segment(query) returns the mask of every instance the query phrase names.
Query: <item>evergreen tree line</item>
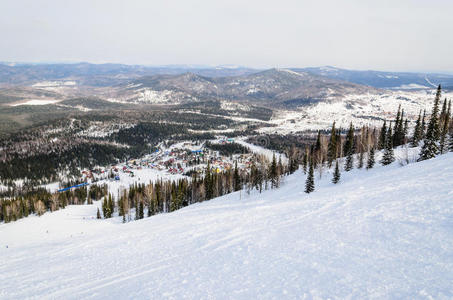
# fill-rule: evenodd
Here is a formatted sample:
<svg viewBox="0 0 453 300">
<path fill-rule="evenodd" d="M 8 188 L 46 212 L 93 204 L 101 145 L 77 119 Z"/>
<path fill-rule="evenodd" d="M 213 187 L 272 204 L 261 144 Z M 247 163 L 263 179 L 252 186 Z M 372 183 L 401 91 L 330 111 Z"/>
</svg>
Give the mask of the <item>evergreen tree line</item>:
<svg viewBox="0 0 453 300">
<path fill-rule="evenodd" d="M 385 166 L 395 161 L 394 148 L 408 143 L 412 147 L 416 147 L 423 142 L 418 161 L 429 159 L 449 151 L 453 151 L 453 123 L 451 113 L 451 101 L 444 100 L 442 107 L 439 113 L 439 105 L 441 97 L 441 85 L 437 90 L 431 115 L 427 126 L 426 123 L 426 112 L 420 112 L 411 137 L 408 136 L 409 121 L 404 116 L 404 110 L 399 106 L 394 123 L 390 122 L 388 126 L 385 120 L 380 130 L 366 126 L 362 127 L 359 134 L 355 134 L 356 130 L 351 122 L 347 135 L 343 138 L 335 126 L 334 121 L 329 137 L 318 132 L 316 143 L 309 148 L 305 149 L 302 162 L 304 173 L 308 173 L 305 185 L 305 193 L 314 192 L 314 170 L 318 169 L 321 175 L 322 169 L 325 164 L 330 168 L 335 160 L 335 167 L 332 180 L 336 185 L 340 180 L 341 174 L 338 159 L 345 158 L 344 171 L 349 171 L 353 169 L 355 159 L 357 168 L 371 169 L 375 164 L 375 150 L 382 150 L 383 154 L 380 163 Z M 367 158 L 365 163 L 365 154 Z"/>
<path fill-rule="evenodd" d="M 26 217 L 31 214 L 37 214 L 39 217 L 47 211 L 53 212 L 69 205 L 91 204 L 95 200 L 99 200 L 107 194 L 107 185 L 91 185 L 89 189 L 85 187 L 59 193 L 49 193 L 45 188 L 40 188 L 23 195 L 0 199 L 0 222 L 3 221 L 6 223 L 17 220 L 21 218 Z"/>
</svg>

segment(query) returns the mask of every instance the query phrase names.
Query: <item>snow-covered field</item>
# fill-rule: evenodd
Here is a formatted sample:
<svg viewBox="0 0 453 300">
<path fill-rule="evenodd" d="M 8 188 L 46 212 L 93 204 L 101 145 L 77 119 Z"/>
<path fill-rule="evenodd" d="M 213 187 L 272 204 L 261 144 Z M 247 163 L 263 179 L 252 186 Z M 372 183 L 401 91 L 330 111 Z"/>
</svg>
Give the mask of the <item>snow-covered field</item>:
<svg viewBox="0 0 453 300">
<path fill-rule="evenodd" d="M 59 102 L 62 100 L 48 99 L 30 99 L 32 100 L 27 100 L 10 104 L 12 107 L 24 105 L 41 105 L 54 104 Z"/>
<path fill-rule="evenodd" d="M 0 224 L 0 299 L 32 298 L 47 299 L 136 299 L 140 298 L 239 299 L 370 299 L 452 299 L 453 292 L 453 152 L 434 159 L 401 167 L 397 162 L 389 166 L 343 173 L 340 185 L 330 183 L 331 175 L 326 173 L 316 181 L 316 191 L 308 195 L 304 193 L 305 175 L 300 171 L 286 178 L 282 188 L 261 194 L 238 192 L 176 211 L 125 224 L 118 218 L 100 220 L 94 219 L 98 203 L 87 206 L 74 206 L 38 217 L 34 216 L 7 224 Z"/>
<path fill-rule="evenodd" d="M 259 130 L 263 133 L 277 133 L 282 134 L 308 130 L 329 129 L 335 119 L 337 127 L 347 128 L 351 121 L 357 128 L 365 125 L 381 127 L 384 119 L 390 120 L 394 120 L 399 105 L 404 109 L 406 117 L 411 121 L 415 121 L 420 111 L 426 109 L 428 115 L 431 111 L 435 95 L 436 89 L 428 89 L 430 90 L 408 91 L 386 91 L 381 94 L 373 94 L 347 95 L 341 98 L 333 97 L 325 101 L 291 111 L 283 110 L 275 113 L 270 123 L 277 126 L 273 127 L 264 127 Z M 453 92 L 443 93 L 442 100 L 445 96 L 449 99 L 453 97 Z"/>
</svg>

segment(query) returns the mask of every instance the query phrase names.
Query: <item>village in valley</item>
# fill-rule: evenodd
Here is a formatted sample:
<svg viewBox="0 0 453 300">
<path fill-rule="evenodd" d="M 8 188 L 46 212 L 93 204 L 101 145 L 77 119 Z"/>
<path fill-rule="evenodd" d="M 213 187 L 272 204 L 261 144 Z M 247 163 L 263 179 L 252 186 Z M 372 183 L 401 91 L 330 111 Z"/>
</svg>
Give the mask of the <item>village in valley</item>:
<svg viewBox="0 0 453 300">
<path fill-rule="evenodd" d="M 162 179 L 169 180 L 176 180 L 185 177 L 190 177 L 195 174 L 203 176 L 209 164 L 211 173 L 219 173 L 233 169 L 236 165 L 240 173 L 247 173 L 256 157 L 261 155 L 260 160 L 269 161 L 272 152 L 261 147 L 249 144 L 242 140 L 237 140 L 223 136 L 220 136 L 213 140 L 203 141 L 185 141 L 166 146 L 165 143 L 160 143 L 152 153 L 147 154 L 140 158 L 131 158 L 121 163 L 115 164 L 108 166 L 99 166 L 92 169 L 83 169 L 81 181 L 85 184 L 107 184 L 110 190 L 114 195 L 134 184 L 147 184 L 154 181 Z M 46 186 L 50 192 L 54 192 L 57 188 L 57 184 L 51 184 Z M 211 148 L 218 149 L 228 149 L 227 151 L 219 150 L 214 150 Z M 58 183 L 59 190 L 62 190 Z M 237 149 L 233 151 L 230 149 Z"/>
</svg>

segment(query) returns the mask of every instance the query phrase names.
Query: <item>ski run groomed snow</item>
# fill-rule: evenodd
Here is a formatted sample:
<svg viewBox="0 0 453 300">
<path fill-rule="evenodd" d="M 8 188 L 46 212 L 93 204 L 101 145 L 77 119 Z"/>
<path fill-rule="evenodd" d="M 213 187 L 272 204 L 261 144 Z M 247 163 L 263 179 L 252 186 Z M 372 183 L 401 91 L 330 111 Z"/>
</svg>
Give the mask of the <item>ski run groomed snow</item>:
<svg viewBox="0 0 453 300">
<path fill-rule="evenodd" d="M 389 166 L 343 172 L 339 185 L 331 184 L 331 174 L 325 171 L 321 180 L 316 172 L 316 191 L 310 194 L 304 194 L 305 176 L 301 170 L 286 178 L 280 189 L 256 193 L 238 192 L 184 208 L 178 211 L 123 224 L 120 218 L 101 220 L 94 219 L 99 201 L 93 205 L 73 206 L 39 217 L 33 216 L 0 226 L 0 299 L 162 299 L 400 299 L 453 299 L 453 152 L 427 161 L 401 166 L 397 161 Z"/>
</svg>

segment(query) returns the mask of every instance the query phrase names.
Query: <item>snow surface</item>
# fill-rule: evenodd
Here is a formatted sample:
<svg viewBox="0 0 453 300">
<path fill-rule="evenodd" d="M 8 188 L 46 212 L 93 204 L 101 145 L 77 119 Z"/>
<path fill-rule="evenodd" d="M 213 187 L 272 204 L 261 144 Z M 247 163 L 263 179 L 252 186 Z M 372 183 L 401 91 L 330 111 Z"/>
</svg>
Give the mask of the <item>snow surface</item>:
<svg viewBox="0 0 453 300">
<path fill-rule="evenodd" d="M 426 109 L 427 113 L 431 111 L 436 91 L 435 89 L 425 89 L 427 90 L 408 91 L 387 91 L 381 94 L 348 94 L 341 98 L 333 96 L 327 100 L 291 111 L 283 110 L 276 112 L 269 123 L 275 125 L 271 127 L 262 127 L 258 131 L 264 134 L 275 133 L 282 134 L 308 130 L 330 129 L 332 125 L 332 120 L 335 120 L 337 128 L 348 128 L 351 121 L 357 127 L 361 127 L 365 125 L 381 128 L 384 118 L 388 121 L 394 120 L 399 104 L 405 112 L 405 117 L 414 122 L 417 118 L 420 110 Z M 443 92 L 442 97 L 451 98 L 453 93 L 449 92 Z"/>
<path fill-rule="evenodd" d="M 288 163 L 288 159 L 285 154 L 273 151 L 274 150 L 267 149 L 261 146 L 260 146 L 245 142 L 243 138 L 239 138 L 234 141 L 237 143 L 248 148 L 251 152 L 258 154 L 264 155 L 269 161 L 272 161 L 274 155 L 275 155 L 277 162 L 280 158 L 283 164 Z M 269 141 L 268 137 L 264 136 L 259 136 L 258 138 L 258 142 L 266 143 L 266 147 L 268 145 L 270 141 Z"/>
<path fill-rule="evenodd" d="M 391 89 L 394 89 L 410 90 L 412 89 L 428 89 L 429 87 L 422 85 L 414 83 L 409 83 L 411 84 L 404 84 L 398 87 L 394 88 Z"/>
<path fill-rule="evenodd" d="M 68 86 L 74 86 L 78 84 L 74 81 L 68 80 L 70 81 L 46 81 L 38 82 L 32 85 L 34 87 L 51 87 Z"/>
<path fill-rule="evenodd" d="M 348 299 L 419 299 L 452 299 L 453 292 L 453 152 L 434 159 L 401 167 L 397 162 L 389 166 L 342 173 L 341 184 L 335 185 L 330 182 L 331 174 L 325 173 L 321 180 L 316 177 L 316 191 L 308 195 L 303 192 L 305 177 L 300 171 L 286 178 L 282 187 L 262 194 L 239 192 L 184 208 L 178 211 L 124 224 L 117 218 L 102 220 L 94 219 L 98 204 L 83 206 L 74 206 L 38 217 L 34 216 L 0 226 L 0 299 L 32 298 L 47 299 L 135 299 L 139 298 L 242 299 L 316 299 L 325 298 Z"/>
<path fill-rule="evenodd" d="M 30 100 L 27 100 L 22 102 L 11 104 L 9 105 L 14 107 L 16 106 L 27 105 L 41 105 L 54 104 L 60 102 L 61 100 L 48 99 L 42 100 L 44 99 L 34 99 Z"/>
</svg>

